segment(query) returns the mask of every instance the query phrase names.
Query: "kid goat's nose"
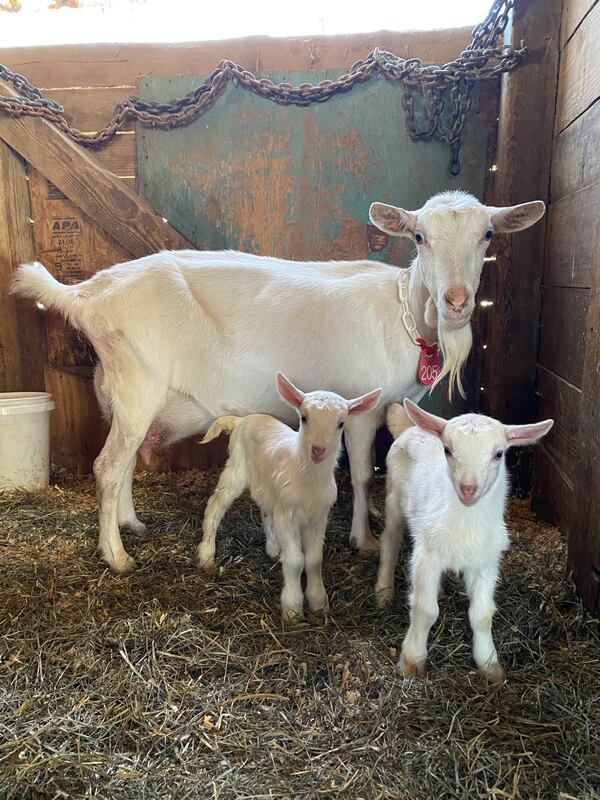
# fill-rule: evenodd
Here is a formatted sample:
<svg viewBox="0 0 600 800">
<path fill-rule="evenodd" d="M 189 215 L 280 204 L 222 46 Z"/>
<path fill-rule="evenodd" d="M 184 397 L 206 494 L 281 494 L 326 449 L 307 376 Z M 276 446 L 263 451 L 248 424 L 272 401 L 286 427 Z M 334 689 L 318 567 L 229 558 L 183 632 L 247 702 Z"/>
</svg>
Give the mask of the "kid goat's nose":
<svg viewBox="0 0 600 800">
<path fill-rule="evenodd" d="M 315 446 L 313 445 L 311 448 L 311 458 L 317 461 L 322 459 L 325 453 L 326 449 L 325 447 Z"/>
</svg>

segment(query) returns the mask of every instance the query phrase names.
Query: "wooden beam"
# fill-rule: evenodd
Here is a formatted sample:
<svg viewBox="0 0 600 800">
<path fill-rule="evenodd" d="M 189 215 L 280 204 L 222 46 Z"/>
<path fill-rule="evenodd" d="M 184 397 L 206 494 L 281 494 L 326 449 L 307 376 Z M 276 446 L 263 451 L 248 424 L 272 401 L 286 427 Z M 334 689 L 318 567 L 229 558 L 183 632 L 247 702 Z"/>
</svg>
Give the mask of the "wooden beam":
<svg viewBox="0 0 600 800">
<path fill-rule="evenodd" d="M 7 294 L 16 267 L 21 263 L 35 258 L 29 194 L 24 161 L 4 143 L 0 141 L 0 392 L 44 390 L 43 359 L 43 330 L 40 312 L 30 303 Z"/>
<path fill-rule="evenodd" d="M 0 138 L 10 146 L 57 187 L 136 258 L 164 249 L 194 248 L 181 234 L 169 225 L 156 213 L 126 184 L 115 177 L 89 152 L 76 144 L 51 123 L 40 117 L 27 116 L 13 117 L 0 113 Z M 0 80 L 0 94 L 15 94 L 8 84 Z"/>
<path fill-rule="evenodd" d="M 569 563 L 573 571 L 578 591 L 586 608 L 595 613 L 600 613 L 600 505 L 598 501 L 600 493 L 600 321 L 600 237 L 596 237 L 597 244 L 593 262 L 592 279 L 586 326 L 586 343 L 584 359 L 577 453 L 574 484 L 577 498 L 573 511 L 573 520 L 570 526 L 569 547 Z"/>
<path fill-rule="evenodd" d="M 494 195 L 495 205 L 510 205 L 535 199 L 548 200 L 554 109 L 558 72 L 558 39 L 562 0 L 515 0 L 511 40 L 518 44 L 522 39 L 528 45 L 528 52 L 523 65 L 503 78 Z M 489 309 L 488 337 L 482 386 L 481 410 L 506 422 L 524 423 L 536 417 L 535 380 L 545 228 L 545 218 L 530 229 L 507 236 L 499 236 L 495 246 L 496 262 L 490 266 L 490 296 L 494 304 Z M 534 102 L 534 98 L 546 98 L 543 103 Z"/>
</svg>

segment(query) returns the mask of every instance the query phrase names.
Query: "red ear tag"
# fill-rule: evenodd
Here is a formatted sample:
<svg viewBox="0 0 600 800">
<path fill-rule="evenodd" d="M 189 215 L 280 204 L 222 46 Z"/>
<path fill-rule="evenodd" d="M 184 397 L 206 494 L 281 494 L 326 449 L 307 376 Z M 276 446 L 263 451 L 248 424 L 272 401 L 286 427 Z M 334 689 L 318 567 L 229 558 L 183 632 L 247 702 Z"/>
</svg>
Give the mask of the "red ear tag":
<svg viewBox="0 0 600 800">
<path fill-rule="evenodd" d="M 434 383 L 440 372 L 439 356 L 437 344 L 429 345 L 422 338 L 415 340 L 421 349 L 417 373 L 417 380 L 421 385 L 430 386 Z"/>
</svg>

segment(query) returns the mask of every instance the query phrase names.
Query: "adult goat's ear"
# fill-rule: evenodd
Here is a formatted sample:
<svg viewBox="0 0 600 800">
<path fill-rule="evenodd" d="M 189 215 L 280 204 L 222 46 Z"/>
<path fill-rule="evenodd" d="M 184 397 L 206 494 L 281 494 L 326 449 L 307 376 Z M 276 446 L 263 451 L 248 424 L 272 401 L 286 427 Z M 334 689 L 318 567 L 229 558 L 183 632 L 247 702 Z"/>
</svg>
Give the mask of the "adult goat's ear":
<svg viewBox="0 0 600 800">
<path fill-rule="evenodd" d="M 488 207 L 494 232 L 503 233 L 511 233 L 525 229 L 530 227 L 542 218 L 545 212 L 545 204 L 541 199 L 516 205 L 505 207 Z"/>
<path fill-rule="evenodd" d="M 441 437 L 446 426 L 447 420 L 432 414 L 422 409 L 407 397 L 404 401 L 404 408 L 409 419 L 417 426 L 421 429 Z"/>
<path fill-rule="evenodd" d="M 378 202 L 370 204 L 369 217 L 371 221 L 376 227 L 390 235 L 395 236 L 414 236 L 414 232 L 417 220 L 417 215 L 413 212 L 409 211 L 390 205 Z"/>
<path fill-rule="evenodd" d="M 305 394 L 300 390 L 279 371 L 276 376 L 276 384 L 277 390 L 281 397 L 294 408 L 299 409 L 304 400 Z"/>
</svg>

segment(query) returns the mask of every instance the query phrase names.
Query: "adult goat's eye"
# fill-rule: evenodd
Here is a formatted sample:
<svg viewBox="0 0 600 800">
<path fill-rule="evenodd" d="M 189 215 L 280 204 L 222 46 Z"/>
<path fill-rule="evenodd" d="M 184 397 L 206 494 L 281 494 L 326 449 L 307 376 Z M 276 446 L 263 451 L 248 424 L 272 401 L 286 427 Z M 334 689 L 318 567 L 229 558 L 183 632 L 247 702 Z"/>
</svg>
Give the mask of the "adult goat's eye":
<svg viewBox="0 0 600 800">
<path fill-rule="evenodd" d="M 495 460 L 499 461 L 502 459 L 504 452 L 505 451 L 500 450 L 496 452 L 494 457 L 495 459 Z"/>
<path fill-rule="evenodd" d="M 301 422 L 306 424 L 307 420 L 306 416 L 302 415 L 301 418 Z"/>
<path fill-rule="evenodd" d="M 484 235 L 485 239 L 489 240 L 492 238 L 493 232 L 492 230 L 487 230 Z"/>
<path fill-rule="evenodd" d="M 416 233 L 415 236 L 415 241 L 419 244 L 423 242 L 423 237 L 420 233 Z"/>
<path fill-rule="evenodd" d="M 344 427 L 344 423 L 345 422 L 341 421 L 339 422 L 337 427 L 340 429 L 342 429 Z"/>
<path fill-rule="evenodd" d="M 452 456 L 452 453 L 448 447 L 444 447 L 444 452 L 447 458 Z"/>
</svg>

